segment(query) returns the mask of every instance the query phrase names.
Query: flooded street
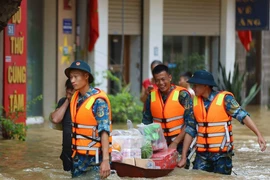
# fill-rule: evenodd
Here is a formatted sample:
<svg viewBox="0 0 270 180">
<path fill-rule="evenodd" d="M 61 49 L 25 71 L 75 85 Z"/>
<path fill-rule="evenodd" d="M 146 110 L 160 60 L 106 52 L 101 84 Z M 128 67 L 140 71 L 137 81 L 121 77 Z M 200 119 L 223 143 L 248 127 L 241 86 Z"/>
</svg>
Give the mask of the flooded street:
<svg viewBox="0 0 270 180">
<path fill-rule="evenodd" d="M 30 126 L 28 130 L 27 139 L 25 142 L 10 140 L 0 140 L 0 179 L 22 180 L 27 179 L 43 180 L 44 179 L 69 179 L 71 174 L 62 170 L 62 163 L 59 157 L 61 150 L 62 136 L 60 131 L 50 129 L 48 123 L 44 123 L 46 124 Z M 177 167 L 169 176 L 158 179 L 209 179 L 232 179 L 270 179 L 270 126 L 269 124 L 270 110 L 266 110 L 264 107 L 250 106 L 246 109 L 250 112 L 252 118 L 266 139 L 268 147 L 264 153 L 260 152 L 257 142 L 256 136 L 244 126 L 238 123 L 238 121 L 234 120 L 233 127 L 235 148 L 235 155 L 233 159 L 234 172 L 231 176 L 227 176 L 204 172 L 192 170 L 178 169 Z M 115 174 L 108 179 L 120 179 Z M 90 179 L 89 178 L 81 178 L 83 179 Z M 115 130 L 118 127 L 114 127 Z"/>
</svg>

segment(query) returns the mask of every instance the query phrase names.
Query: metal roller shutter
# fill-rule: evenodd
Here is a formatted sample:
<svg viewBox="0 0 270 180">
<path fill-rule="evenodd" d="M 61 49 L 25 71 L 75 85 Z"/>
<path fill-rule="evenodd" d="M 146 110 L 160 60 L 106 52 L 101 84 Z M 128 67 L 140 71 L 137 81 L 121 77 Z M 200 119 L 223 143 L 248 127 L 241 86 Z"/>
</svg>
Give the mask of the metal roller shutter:
<svg viewBox="0 0 270 180">
<path fill-rule="evenodd" d="M 137 35 L 141 34 L 140 30 L 141 26 L 141 0 L 125 0 L 124 9 L 125 14 L 124 15 L 124 34 L 127 35 Z M 109 33 L 110 35 L 115 34 L 122 34 L 122 0 L 109 0 Z"/>
<path fill-rule="evenodd" d="M 188 35 L 195 36 L 193 35 L 204 36 L 218 36 L 220 33 L 220 22 L 221 0 L 164 0 L 164 14 L 163 27 L 164 35 Z"/>
</svg>

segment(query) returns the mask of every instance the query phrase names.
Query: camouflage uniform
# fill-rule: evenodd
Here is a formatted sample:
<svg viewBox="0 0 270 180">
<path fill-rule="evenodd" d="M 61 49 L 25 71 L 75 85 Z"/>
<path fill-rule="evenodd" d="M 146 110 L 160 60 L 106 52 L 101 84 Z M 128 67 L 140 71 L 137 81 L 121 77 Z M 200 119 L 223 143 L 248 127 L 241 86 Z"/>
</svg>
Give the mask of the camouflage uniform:
<svg viewBox="0 0 270 180">
<path fill-rule="evenodd" d="M 181 91 L 178 98 L 179 103 L 185 108 L 184 115 L 184 119 L 185 125 L 187 121 L 195 121 L 193 114 L 192 107 L 192 100 L 190 94 L 186 91 Z M 151 96 L 149 95 L 145 103 L 144 111 L 143 114 L 143 118 L 142 122 L 145 124 L 149 124 L 153 123 L 153 119 L 150 108 Z M 182 154 L 183 142 L 180 142 L 177 147 L 177 150 L 179 154 Z M 168 95 L 162 95 L 163 102 L 166 102 Z M 171 85 L 170 92 L 176 87 L 173 85 Z M 187 164 L 188 165 L 184 168 L 188 169 L 189 167 L 189 160 Z"/>
<path fill-rule="evenodd" d="M 89 173 L 95 174 L 95 176 L 99 176 L 99 170 L 100 172 L 99 163 L 97 166 L 96 162 L 96 158 L 93 156 L 91 156 L 76 154 L 74 158 L 73 159 L 73 168 L 71 172 L 73 178 L 87 173 L 87 176 L 89 176 Z M 98 132 L 100 133 L 104 131 L 108 132 L 109 135 L 110 131 L 109 110 L 107 103 L 103 100 L 104 99 L 98 98 L 94 104 L 93 107 L 92 111 L 95 116 L 96 119 L 98 124 Z M 87 91 L 85 96 L 81 96 L 79 97 L 77 107 L 78 107 L 89 97 L 99 92 L 95 89 L 90 87 L 91 88 Z M 100 155 L 99 158 L 99 162 L 102 162 L 102 155 Z M 95 178 L 99 179 L 98 177 Z"/>
<path fill-rule="evenodd" d="M 232 161 L 233 151 L 230 151 L 226 153 L 222 153 L 200 152 L 196 152 L 196 156 L 194 161 L 193 164 L 193 169 L 197 169 L 206 171 L 211 172 L 230 175 L 232 170 Z M 244 110 L 241 107 L 234 98 L 234 97 L 230 95 L 226 95 L 225 98 L 225 107 L 227 114 L 236 119 L 242 124 L 244 124 L 243 119 L 249 114 Z M 185 131 L 194 138 L 197 136 L 197 132 L 196 128 L 197 122 L 192 118 L 190 118 L 186 123 L 187 127 L 186 127 Z M 208 98 L 209 99 L 203 99 L 206 110 L 207 111 L 211 103 L 214 100 L 215 96 L 219 93 L 216 91 L 212 91 Z"/>
</svg>

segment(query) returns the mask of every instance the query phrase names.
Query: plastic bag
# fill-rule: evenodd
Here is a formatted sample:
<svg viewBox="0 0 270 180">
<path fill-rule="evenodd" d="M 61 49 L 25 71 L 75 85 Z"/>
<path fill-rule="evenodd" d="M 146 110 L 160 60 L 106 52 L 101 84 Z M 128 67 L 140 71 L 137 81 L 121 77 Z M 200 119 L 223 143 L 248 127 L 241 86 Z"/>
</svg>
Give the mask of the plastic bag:
<svg viewBox="0 0 270 180">
<path fill-rule="evenodd" d="M 169 148 L 167 147 L 167 143 L 165 138 L 161 127 L 160 124 L 156 123 L 151 123 L 153 124 L 146 125 L 142 124 L 138 125 L 138 127 L 139 131 L 143 134 L 144 138 L 150 140 L 152 145 L 153 151 L 157 151 Z"/>
<path fill-rule="evenodd" d="M 113 162 L 122 162 L 123 158 L 123 157 L 120 151 L 114 150 L 113 149 L 111 153 L 112 161 Z"/>
<path fill-rule="evenodd" d="M 113 130 L 111 134 L 112 136 L 112 147 L 113 151 L 118 151 L 121 153 L 122 159 L 122 160 L 128 158 L 141 158 L 141 148 L 143 144 L 144 137 L 143 136 L 139 130 L 134 128 L 133 127 L 132 121 L 128 120 L 127 122 L 128 130 Z M 115 153 L 111 155 L 116 157 L 114 158 L 117 160 L 121 159 L 119 157 L 119 154 Z"/>
<path fill-rule="evenodd" d="M 117 148 L 114 148 L 117 144 L 117 147 L 120 146 L 121 151 L 123 149 L 140 148 L 142 147 L 143 141 L 143 137 L 141 136 L 112 136 L 112 148 L 115 149 Z"/>
</svg>

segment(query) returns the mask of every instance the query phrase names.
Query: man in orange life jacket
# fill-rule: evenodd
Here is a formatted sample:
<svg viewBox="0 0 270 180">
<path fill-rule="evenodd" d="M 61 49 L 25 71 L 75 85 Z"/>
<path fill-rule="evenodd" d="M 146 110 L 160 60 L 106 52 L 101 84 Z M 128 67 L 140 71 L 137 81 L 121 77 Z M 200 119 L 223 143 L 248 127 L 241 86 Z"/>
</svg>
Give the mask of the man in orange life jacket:
<svg viewBox="0 0 270 180">
<path fill-rule="evenodd" d="M 73 162 L 72 177 L 77 177 L 88 172 L 92 179 L 107 178 L 110 174 L 110 164 L 109 162 L 111 149 L 110 147 L 111 139 L 110 135 L 111 129 L 111 115 L 110 102 L 106 94 L 101 90 L 90 86 L 94 79 L 91 73 L 91 70 L 89 65 L 83 61 L 77 60 L 72 63 L 65 71 L 66 76 L 69 77 L 74 88 L 76 90 L 70 102 L 70 109 L 72 121 L 72 138 Z"/>
<path fill-rule="evenodd" d="M 168 67 L 164 64 L 160 64 L 155 67 L 152 71 L 153 76 L 158 89 L 152 90 L 145 103 L 142 122 L 145 124 L 157 123 L 161 123 L 164 133 L 164 135 L 170 148 L 176 148 L 180 154 L 182 150 L 182 141 L 184 136 L 185 122 L 188 118 L 193 118 L 193 116 L 190 116 L 190 110 L 192 110 L 192 100 L 190 95 L 187 89 L 171 84 L 172 77 L 169 73 Z"/>
<path fill-rule="evenodd" d="M 217 92 L 212 89 L 216 84 L 212 74 L 204 70 L 200 70 L 195 72 L 193 77 L 187 81 L 192 84 L 196 95 L 193 100 L 193 110 L 196 121 L 191 119 L 187 122 L 185 138 L 184 139 L 184 145 L 181 159 L 177 166 L 184 167 L 186 160 L 186 155 L 193 138 L 196 140 L 196 157 L 195 157 L 193 169 L 196 169 L 223 174 L 230 175 L 232 170 L 233 141 L 231 121 L 232 117 L 236 119 L 241 123 L 246 125 L 250 129 L 257 135 L 259 145 L 263 152 L 266 148 L 266 142 L 247 112 L 241 108 L 241 107 L 236 101 L 232 93 L 225 91 Z"/>
</svg>

